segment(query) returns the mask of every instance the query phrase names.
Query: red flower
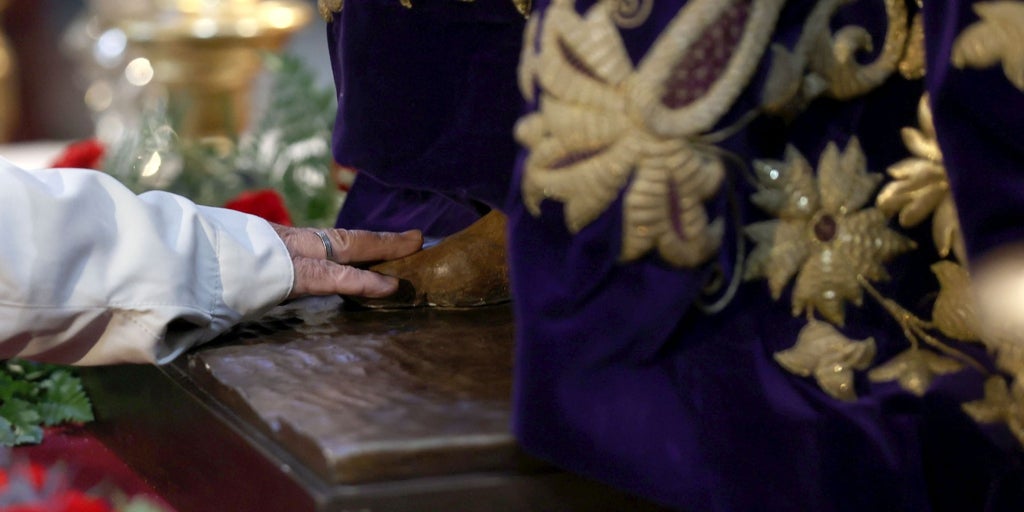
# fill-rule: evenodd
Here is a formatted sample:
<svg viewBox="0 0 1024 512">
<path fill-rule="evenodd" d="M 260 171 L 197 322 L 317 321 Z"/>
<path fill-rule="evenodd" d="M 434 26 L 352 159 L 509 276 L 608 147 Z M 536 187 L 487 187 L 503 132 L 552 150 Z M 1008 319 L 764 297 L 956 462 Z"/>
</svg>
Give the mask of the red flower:
<svg viewBox="0 0 1024 512">
<path fill-rule="evenodd" d="M 71 144 L 65 148 L 64 152 L 55 159 L 51 166 L 55 168 L 82 168 L 99 170 L 101 166 L 102 161 L 105 151 L 105 146 L 95 138 L 79 141 Z"/>
<path fill-rule="evenodd" d="M 63 512 L 112 512 L 113 510 L 106 500 L 87 495 L 75 490 L 71 490 L 57 498 L 57 506 L 55 510 Z"/>
<path fill-rule="evenodd" d="M 274 189 L 264 189 L 243 192 L 226 203 L 224 207 L 258 216 L 268 221 L 287 226 L 291 226 L 292 222 L 288 211 L 281 196 Z"/>
</svg>

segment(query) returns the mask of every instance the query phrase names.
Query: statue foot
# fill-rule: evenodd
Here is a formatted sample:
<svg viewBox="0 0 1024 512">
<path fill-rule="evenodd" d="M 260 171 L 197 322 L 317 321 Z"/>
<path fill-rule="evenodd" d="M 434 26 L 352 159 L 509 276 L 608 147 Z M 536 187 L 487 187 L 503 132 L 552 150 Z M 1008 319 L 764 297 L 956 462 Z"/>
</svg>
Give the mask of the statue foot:
<svg viewBox="0 0 1024 512">
<path fill-rule="evenodd" d="M 403 258 L 374 265 L 369 270 L 400 278 L 399 290 L 390 297 L 379 299 L 346 298 L 363 306 L 371 308 L 404 308 L 425 306 L 448 308 L 470 307 L 498 303 L 509 300 L 510 294 L 506 248 L 506 216 L 500 212 L 492 211 L 465 229 L 446 238 L 436 245 Z"/>
</svg>

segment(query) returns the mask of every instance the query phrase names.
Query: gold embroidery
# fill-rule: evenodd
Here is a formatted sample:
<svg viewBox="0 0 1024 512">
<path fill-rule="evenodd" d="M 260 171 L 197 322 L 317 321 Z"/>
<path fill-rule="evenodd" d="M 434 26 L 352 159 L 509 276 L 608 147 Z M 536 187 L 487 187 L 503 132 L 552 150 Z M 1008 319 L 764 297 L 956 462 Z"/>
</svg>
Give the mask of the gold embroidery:
<svg viewBox="0 0 1024 512">
<path fill-rule="evenodd" d="M 889 278 L 883 263 L 915 247 L 915 243 L 887 227 L 888 217 L 878 208 L 866 208 L 882 175 L 867 172 L 865 158 L 855 137 L 841 153 L 833 142 L 822 152 L 816 179 L 811 167 L 795 148 L 788 147 L 785 162 L 757 161 L 754 165 L 758 187 L 751 201 L 778 219 L 748 225 L 744 233 L 757 244 L 748 260 L 744 278 L 766 278 L 773 298 L 779 300 L 786 285 L 796 276 L 792 294 L 793 315 L 806 314 L 809 321 L 793 348 L 776 353 L 776 360 L 792 373 L 809 377 L 807 358 L 832 364 L 851 350 L 845 343 L 802 340 L 811 333 L 834 340 L 843 335 L 824 330 L 815 313 L 834 325 L 843 326 L 847 301 L 860 306 L 865 291 L 877 301 L 900 327 L 911 348 L 868 373 L 873 381 L 896 381 L 912 393 L 923 394 L 935 376 L 958 371 L 968 364 L 984 375 L 988 372 L 981 364 L 936 336 L 936 330 L 950 340 L 977 341 L 977 321 L 969 289 L 967 271 L 952 261 L 940 261 L 931 267 L 942 287 L 932 310 L 932 322 L 925 321 L 885 296 L 871 284 Z M 844 359 L 846 364 L 833 367 L 842 376 L 830 375 L 827 383 L 815 372 L 819 385 L 835 397 L 850 401 L 856 397 L 852 389 L 846 390 L 842 385 L 852 386 L 852 371 L 869 368 L 871 360 L 855 365 Z M 936 157 L 938 149 L 927 144 L 927 137 L 909 137 L 916 154 Z M 913 199 L 907 199 L 893 209 L 905 208 Z M 922 118 L 922 126 L 931 126 L 926 118 Z M 924 349 L 923 344 L 943 355 Z M 909 215 L 918 215 L 916 206 Z"/>
<path fill-rule="evenodd" d="M 1000 376 L 993 376 L 986 380 L 984 396 L 982 400 L 962 404 L 963 410 L 975 420 L 980 423 L 1005 423 L 1011 432 L 1021 444 L 1024 444 L 1024 389 L 1020 384 L 1015 383 L 1011 392 L 1008 388 L 1006 380 Z"/>
<path fill-rule="evenodd" d="M 522 185 L 525 206 L 538 216 L 541 200 L 551 199 L 563 202 L 566 225 L 573 234 L 589 224 L 611 204 L 629 182 L 624 198 L 622 260 L 630 261 L 656 248 L 666 261 L 676 266 L 695 266 L 707 260 L 719 247 L 723 229 L 720 221 L 710 222 L 703 203 L 718 190 L 725 170 L 717 156 L 694 145 L 694 139 L 719 121 L 748 82 L 767 43 L 782 0 L 694 0 L 681 9 L 635 69 L 613 22 L 615 3 L 598 2 L 582 17 L 575 12 L 572 0 L 555 0 L 545 13 L 539 36 L 541 51 L 535 56 L 529 34 L 520 73 L 520 85 L 528 99 L 532 96 L 534 84 L 540 88 L 539 110 L 522 118 L 516 128 L 517 139 L 530 149 Z M 706 52 L 719 52 L 711 60 Z"/>
<path fill-rule="evenodd" d="M 525 17 L 529 17 L 532 7 L 532 0 L 511 0 L 517 11 Z"/>
<path fill-rule="evenodd" d="M 977 69 L 990 67 L 1001 62 L 1005 74 L 1011 83 L 1017 88 L 1024 91 L 1024 3 L 1015 1 L 978 2 L 972 7 L 982 20 L 966 28 L 955 40 L 952 51 L 952 63 L 959 68 L 971 67 Z"/>
<path fill-rule="evenodd" d="M 943 260 L 932 265 L 932 270 L 938 279 L 940 286 L 940 291 L 933 307 L 932 316 L 933 322 L 938 329 L 949 338 L 962 341 L 979 341 L 979 328 L 975 304 L 970 288 L 970 278 L 966 269 L 962 266 L 947 260 Z"/>
<path fill-rule="evenodd" d="M 915 80 L 924 77 L 926 73 L 926 59 L 924 38 L 923 16 L 920 12 L 915 15 L 911 24 L 909 36 L 905 52 L 898 64 L 899 71 L 903 77 L 909 80 Z"/>
<path fill-rule="evenodd" d="M 839 0 L 832 2 L 821 2 L 814 10 L 830 13 L 826 16 L 817 17 L 812 13 L 811 18 L 820 23 L 812 27 L 809 42 L 811 46 L 808 56 L 809 70 L 826 78 L 829 85 L 828 94 L 839 99 L 849 99 L 863 94 L 882 84 L 896 69 L 904 53 L 908 36 L 908 14 L 904 0 L 885 0 L 888 25 L 881 52 L 874 61 L 866 65 L 857 63 L 856 54 L 862 50 L 870 50 L 872 46 L 870 35 L 863 28 L 852 26 L 842 28 L 833 35 L 830 31 L 827 21 L 844 1 Z"/>
<path fill-rule="evenodd" d="M 853 384 L 853 370 L 866 370 L 875 356 L 876 347 L 873 338 L 855 342 L 844 336 L 826 322 L 812 321 L 799 332 L 796 344 L 791 348 L 774 354 L 774 359 L 789 372 L 804 377 L 814 376 L 822 390 L 835 398 L 846 401 L 857 400 Z"/>
<path fill-rule="evenodd" d="M 877 206 L 889 215 L 899 213 L 898 220 L 903 227 L 914 227 L 932 214 L 932 232 L 935 245 L 940 255 L 944 258 L 952 251 L 960 262 L 967 261 L 955 205 L 950 191 L 942 154 L 937 141 L 927 94 L 920 99 L 918 107 L 918 118 L 920 130 L 908 127 L 903 128 L 902 135 L 905 144 L 913 156 L 890 166 L 887 173 L 895 179 L 882 189 L 877 198 Z"/>
<path fill-rule="evenodd" d="M 342 12 L 345 0 L 318 0 L 318 9 L 321 16 L 326 22 L 332 22 L 334 13 Z"/>
<path fill-rule="evenodd" d="M 613 19 L 618 26 L 626 29 L 639 27 L 646 22 L 653 8 L 654 0 L 605 0 L 614 2 L 617 6 L 612 12 Z"/>
<path fill-rule="evenodd" d="M 821 155 L 817 179 L 812 176 L 810 166 L 799 152 L 791 147 L 787 149 L 786 162 L 761 161 L 754 164 L 760 189 L 751 197 L 754 203 L 779 219 L 757 223 L 747 227 L 746 234 L 757 244 L 749 259 L 745 279 L 767 277 L 773 298 L 777 300 L 792 277 L 797 275 L 792 297 L 793 315 L 805 312 L 810 316 L 817 312 L 836 325 L 843 325 L 845 302 L 850 301 L 859 306 L 864 293 L 858 279 L 873 281 L 888 280 L 883 264 L 892 258 L 915 247 L 914 243 L 886 226 L 887 217 L 877 208 L 864 208 L 881 178 L 880 174 L 867 172 L 865 158 L 857 140 L 853 138 L 841 154 L 832 142 Z"/>
<path fill-rule="evenodd" d="M 802 33 L 792 52 L 779 45 L 773 46 L 773 60 L 763 93 L 762 105 L 765 112 L 791 117 L 822 92 L 840 100 L 860 96 L 881 85 L 906 59 L 909 66 L 917 47 L 909 48 L 910 31 L 907 8 L 904 0 L 884 0 L 887 17 L 887 30 L 881 51 L 871 63 L 862 66 L 855 58 L 860 51 L 871 51 L 873 45 L 870 34 L 861 26 L 846 26 L 833 34 L 830 25 L 831 20 L 839 8 L 848 2 L 844 0 L 824 0 L 818 2 L 806 20 Z"/>
<path fill-rule="evenodd" d="M 956 360 L 938 355 L 933 352 L 913 347 L 894 357 L 884 364 L 875 368 L 868 372 L 869 379 L 875 382 L 897 381 L 900 386 L 918 396 L 923 396 L 933 379 L 938 376 L 957 372 L 963 369 L 963 364 Z"/>
</svg>

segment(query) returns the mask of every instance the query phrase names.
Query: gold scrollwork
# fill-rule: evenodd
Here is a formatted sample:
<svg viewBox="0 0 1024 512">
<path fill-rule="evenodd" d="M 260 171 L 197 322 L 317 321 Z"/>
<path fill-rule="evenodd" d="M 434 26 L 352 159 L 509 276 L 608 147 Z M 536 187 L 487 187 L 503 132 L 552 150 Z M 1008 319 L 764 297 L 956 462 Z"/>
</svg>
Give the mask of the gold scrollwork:
<svg viewBox="0 0 1024 512">
<path fill-rule="evenodd" d="M 645 23 L 649 17 L 652 11 L 654 0 L 608 0 L 614 2 L 616 7 L 612 12 L 613 19 L 619 27 L 627 29 L 639 27 Z"/>
<path fill-rule="evenodd" d="M 763 94 L 763 107 L 766 112 L 790 117 L 821 93 L 842 100 L 858 97 L 878 87 L 902 65 L 910 75 L 916 73 L 917 58 L 923 64 L 923 30 L 911 37 L 912 29 L 905 0 L 884 0 L 887 17 L 887 29 L 881 50 L 871 63 L 861 64 L 857 58 L 859 53 L 872 50 L 874 45 L 870 33 L 863 27 L 850 25 L 833 32 L 830 23 L 838 9 L 848 2 L 847 0 L 823 0 L 818 2 L 808 16 L 800 37 L 792 51 L 778 45 L 773 46 L 773 61 Z"/>
</svg>

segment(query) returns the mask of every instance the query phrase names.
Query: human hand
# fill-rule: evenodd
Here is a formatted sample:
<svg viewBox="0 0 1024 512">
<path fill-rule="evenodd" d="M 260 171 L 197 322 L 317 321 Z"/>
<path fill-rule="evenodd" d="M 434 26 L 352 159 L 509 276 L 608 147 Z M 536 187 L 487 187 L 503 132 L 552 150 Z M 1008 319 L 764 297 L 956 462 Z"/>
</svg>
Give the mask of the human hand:
<svg viewBox="0 0 1024 512">
<path fill-rule="evenodd" d="M 388 233 L 357 230 L 333 229 L 318 230 L 311 228 L 289 227 L 271 223 L 271 225 L 284 242 L 290 253 L 294 268 L 294 282 L 289 298 L 311 295 L 327 295 L 338 294 L 377 298 L 389 296 L 397 290 L 398 282 L 396 278 L 353 267 L 348 264 L 396 259 L 415 252 L 421 248 L 423 241 L 422 233 L 416 230 L 399 233 Z M 332 259 L 327 259 L 327 246 L 320 238 L 318 231 L 325 234 L 329 239 L 333 254 Z"/>
</svg>

